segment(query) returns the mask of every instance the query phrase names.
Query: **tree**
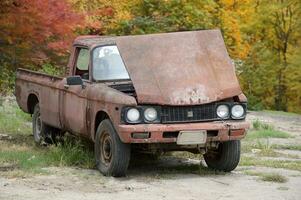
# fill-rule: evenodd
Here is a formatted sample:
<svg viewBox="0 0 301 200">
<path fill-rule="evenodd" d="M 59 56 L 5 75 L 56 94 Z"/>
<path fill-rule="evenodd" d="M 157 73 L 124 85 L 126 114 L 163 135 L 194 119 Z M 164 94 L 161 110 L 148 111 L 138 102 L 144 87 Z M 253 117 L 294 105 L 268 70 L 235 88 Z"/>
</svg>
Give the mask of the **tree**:
<svg viewBox="0 0 301 200">
<path fill-rule="evenodd" d="M 212 12 L 214 6 L 212 1 L 185 0 L 181 1 L 177 0 L 166 1 L 152 0 L 144 0 L 140 1 L 134 1 L 129 8 L 130 8 L 130 14 L 131 18 L 127 18 L 120 20 L 116 29 L 111 31 L 111 32 L 119 35 L 140 34 L 179 31 L 205 29 L 213 26 L 213 22 L 210 16 L 210 7 Z"/>
<path fill-rule="evenodd" d="M 55 53 L 60 55 L 66 53 L 70 45 L 70 42 L 75 36 L 74 32 L 76 28 L 80 28 L 83 22 L 81 15 L 74 12 L 70 4 L 64 1 L 58 0 L 5 0 L 0 2 L 0 31 L 1 45 L 0 49 L 2 62 L 5 60 L 10 62 L 10 67 L 14 69 L 21 66 L 23 67 L 28 64 L 32 64 L 47 59 L 50 55 L 54 55 L 49 50 L 54 51 Z"/>
<path fill-rule="evenodd" d="M 60 58 L 65 55 L 72 39 L 78 34 L 119 35 L 140 34 L 208 29 L 221 29 L 230 57 L 234 60 L 242 87 L 248 98 L 250 107 L 293 111 L 301 113 L 301 19 L 301 2 L 297 0 L 170 0 L 58 0 L 1 0 L 0 8 L 0 88 L 12 87 L 12 75 L 16 67 L 32 66 L 37 63 L 41 65 L 48 61 L 56 64 L 60 63 Z M 46 65 L 48 69 L 52 70 L 51 65 Z"/>
<path fill-rule="evenodd" d="M 261 105 L 266 108 L 281 110 L 297 111 L 291 105 L 295 105 L 300 111 L 300 104 L 296 105 L 296 102 L 300 102 L 300 96 L 298 97 L 296 89 L 300 82 L 300 65 L 296 64 L 297 54 L 301 51 L 297 41 L 300 41 L 300 31 L 301 29 L 299 20 L 301 16 L 300 9 L 300 2 L 295 0 L 279 0 L 269 1 L 258 1 L 255 5 L 255 13 L 252 18 L 252 23 L 249 24 L 246 32 L 249 36 L 249 43 L 251 47 L 250 53 L 244 63 L 242 78 L 243 86 L 248 95 L 255 101 L 251 104 Z M 293 88 L 295 93 L 290 92 Z"/>
<path fill-rule="evenodd" d="M 86 22 L 84 28 L 80 32 L 84 34 L 96 34 L 100 35 L 109 34 L 114 34 L 114 30 L 118 27 L 119 22 L 123 20 L 127 20 L 131 19 L 131 14 L 130 9 L 138 0 L 81 0 L 69 0 L 72 4 L 74 8 L 78 11 L 85 13 Z"/>
</svg>

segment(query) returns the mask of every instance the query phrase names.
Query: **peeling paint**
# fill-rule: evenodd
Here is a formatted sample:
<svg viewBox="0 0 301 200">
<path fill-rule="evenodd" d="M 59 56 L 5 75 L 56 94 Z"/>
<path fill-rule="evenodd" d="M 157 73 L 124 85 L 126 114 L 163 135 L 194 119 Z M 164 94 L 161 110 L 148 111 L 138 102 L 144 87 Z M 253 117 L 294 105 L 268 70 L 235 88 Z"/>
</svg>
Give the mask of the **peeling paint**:
<svg viewBox="0 0 301 200">
<path fill-rule="evenodd" d="M 198 85 L 192 88 L 188 87 L 183 89 L 182 88 L 177 90 L 173 92 L 170 98 L 171 98 L 171 101 L 173 101 L 177 103 L 178 104 L 201 104 L 208 103 L 210 99 L 209 98 L 207 94 L 206 87 L 203 85 Z"/>
</svg>

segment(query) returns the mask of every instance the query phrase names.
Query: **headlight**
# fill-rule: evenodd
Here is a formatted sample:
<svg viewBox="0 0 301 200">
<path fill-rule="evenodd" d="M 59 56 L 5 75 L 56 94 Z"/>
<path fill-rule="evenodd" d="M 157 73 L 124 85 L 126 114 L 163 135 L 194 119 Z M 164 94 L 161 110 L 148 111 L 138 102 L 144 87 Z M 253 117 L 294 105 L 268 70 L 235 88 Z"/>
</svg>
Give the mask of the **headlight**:
<svg viewBox="0 0 301 200">
<path fill-rule="evenodd" d="M 153 108 L 147 108 L 144 112 L 144 117 L 146 120 L 151 122 L 156 120 L 158 116 L 157 114 L 157 110 Z"/>
<path fill-rule="evenodd" d="M 241 105 L 234 105 L 231 110 L 231 114 L 233 118 L 241 118 L 243 117 L 245 112 L 243 106 Z"/>
<path fill-rule="evenodd" d="M 135 122 L 139 120 L 140 118 L 140 113 L 138 109 L 134 108 L 131 108 L 127 111 L 126 116 L 128 121 L 131 122 Z"/>
<path fill-rule="evenodd" d="M 218 117 L 224 119 L 229 117 L 229 107 L 226 105 L 219 105 L 217 108 L 216 112 Z"/>
</svg>

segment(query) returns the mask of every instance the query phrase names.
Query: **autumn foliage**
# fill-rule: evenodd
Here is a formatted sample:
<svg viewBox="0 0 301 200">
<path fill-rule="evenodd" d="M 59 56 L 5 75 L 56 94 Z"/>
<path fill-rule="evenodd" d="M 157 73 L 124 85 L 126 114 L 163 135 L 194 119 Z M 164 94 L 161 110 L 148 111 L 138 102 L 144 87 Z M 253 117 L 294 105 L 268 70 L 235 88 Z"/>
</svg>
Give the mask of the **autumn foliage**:
<svg viewBox="0 0 301 200">
<path fill-rule="evenodd" d="M 47 51 L 52 50 L 56 51 L 56 53 L 66 53 L 71 40 L 75 37 L 75 30 L 83 25 L 82 15 L 75 12 L 70 4 L 64 1 L 58 0 L 5 0 L 0 2 L 1 10 L 0 26 L 1 28 L 1 38 L 3 45 L 1 45 L 1 51 L 16 59 L 15 64 L 22 66 L 24 63 L 30 63 L 32 59 L 47 59 Z M 11 54 L 17 54 L 15 56 Z"/>
<path fill-rule="evenodd" d="M 13 88 L 13 72 L 18 67 L 25 67 L 40 70 L 51 68 L 63 68 L 65 59 L 61 59 L 67 55 L 71 41 L 76 35 L 85 34 L 116 35 L 143 34 L 162 32 L 182 31 L 219 28 L 222 32 L 230 55 L 234 62 L 244 91 L 249 100 L 249 107 L 253 109 L 273 109 L 297 112 L 301 113 L 301 3 L 297 0 L 210 0 L 204 1 L 196 0 L 0 0 L 0 88 Z"/>
</svg>

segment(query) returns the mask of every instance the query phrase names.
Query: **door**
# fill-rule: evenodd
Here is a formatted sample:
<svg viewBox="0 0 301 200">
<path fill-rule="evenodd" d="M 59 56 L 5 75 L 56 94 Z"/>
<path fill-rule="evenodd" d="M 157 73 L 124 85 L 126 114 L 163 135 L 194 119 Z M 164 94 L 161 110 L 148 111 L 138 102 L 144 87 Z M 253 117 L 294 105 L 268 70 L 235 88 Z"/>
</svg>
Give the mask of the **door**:
<svg viewBox="0 0 301 200">
<path fill-rule="evenodd" d="M 86 118 L 87 106 L 87 86 L 89 83 L 89 49 L 82 47 L 76 47 L 75 52 L 75 57 L 73 65 L 73 74 L 81 76 L 85 85 L 85 88 L 81 85 L 65 85 L 63 92 L 63 96 L 62 100 L 63 102 L 62 111 L 63 123 L 66 129 L 76 134 L 87 134 Z"/>
</svg>

